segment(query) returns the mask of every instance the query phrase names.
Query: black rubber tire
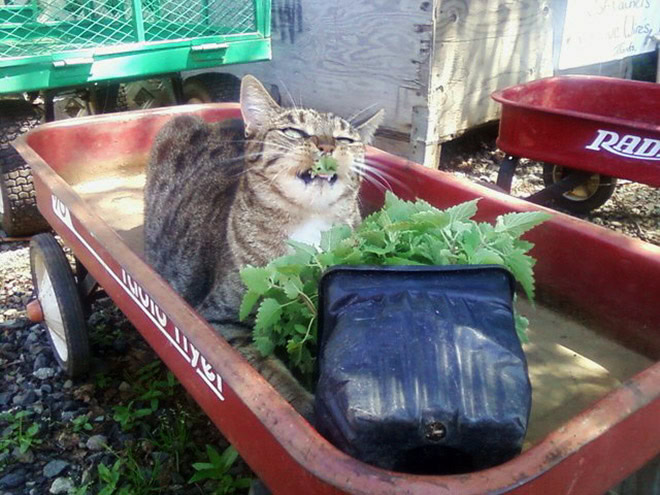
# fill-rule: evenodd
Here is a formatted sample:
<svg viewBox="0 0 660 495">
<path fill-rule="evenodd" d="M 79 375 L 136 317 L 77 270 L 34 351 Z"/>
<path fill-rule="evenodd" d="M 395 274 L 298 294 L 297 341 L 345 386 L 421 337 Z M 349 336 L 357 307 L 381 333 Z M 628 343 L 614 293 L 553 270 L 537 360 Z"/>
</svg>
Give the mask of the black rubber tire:
<svg viewBox="0 0 660 495">
<path fill-rule="evenodd" d="M 562 194 L 558 194 L 553 197 L 553 203 L 560 208 L 578 214 L 586 214 L 595 209 L 603 205 L 612 195 L 616 188 L 617 178 L 599 174 L 593 174 L 590 180 L 597 181 L 597 184 L 592 192 L 588 196 L 581 198 L 571 195 L 571 192 Z M 548 163 L 543 163 L 543 180 L 546 187 L 550 186 L 555 183 L 558 176 L 563 177 L 574 169 L 572 169 Z"/>
<path fill-rule="evenodd" d="M 203 73 L 186 79 L 183 84 L 183 93 L 185 103 L 235 102 L 238 102 L 240 98 L 240 79 L 231 74 L 221 73 Z"/>
<path fill-rule="evenodd" d="M 101 114 L 119 112 L 128 110 L 126 86 L 124 84 L 116 83 L 112 84 L 100 85 L 95 88 L 95 114 Z"/>
<path fill-rule="evenodd" d="M 30 103 L 24 100 L 0 100 L 0 223 L 3 229 L 9 236 L 16 237 L 27 236 L 48 230 L 49 226 L 46 221 L 37 210 L 35 192 L 30 168 L 13 147 L 11 143 L 20 135 L 25 133 L 40 124 L 40 118 L 39 111 Z"/>
<path fill-rule="evenodd" d="M 30 242 L 30 257 L 32 277 L 36 295 L 41 304 L 49 340 L 55 356 L 62 369 L 71 377 L 80 377 L 88 372 L 90 364 L 90 349 L 86 321 L 81 300 L 71 267 L 61 247 L 50 233 L 35 235 Z"/>
</svg>

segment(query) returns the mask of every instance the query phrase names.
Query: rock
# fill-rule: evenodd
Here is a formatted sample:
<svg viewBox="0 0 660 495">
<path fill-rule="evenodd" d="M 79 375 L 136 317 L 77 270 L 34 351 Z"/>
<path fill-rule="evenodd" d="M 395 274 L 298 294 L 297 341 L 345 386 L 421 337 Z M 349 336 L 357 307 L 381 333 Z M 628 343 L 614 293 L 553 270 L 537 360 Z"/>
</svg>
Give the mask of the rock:
<svg viewBox="0 0 660 495">
<path fill-rule="evenodd" d="M 72 492 L 76 489 L 71 479 L 64 477 L 59 477 L 54 480 L 50 487 L 49 492 L 54 495 L 61 494 L 67 494 Z"/>
<path fill-rule="evenodd" d="M 129 392 L 131 389 L 131 385 L 124 381 L 122 381 L 118 388 L 120 392 Z"/>
<path fill-rule="evenodd" d="M 63 387 L 65 389 L 69 389 L 73 387 L 73 383 L 72 380 L 69 379 L 64 382 Z"/>
<path fill-rule="evenodd" d="M 77 401 L 73 400 L 67 400 L 63 405 L 63 411 L 75 411 L 79 409 L 84 406 L 84 405 Z"/>
<path fill-rule="evenodd" d="M 73 418 L 77 416 L 77 413 L 74 411 L 63 411 L 61 415 L 61 419 L 63 422 L 67 422 L 73 420 Z"/>
<path fill-rule="evenodd" d="M 29 449 L 25 452 L 21 452 L 19 448 L 15 447 L 12 451 L 11 456 L 18 462 L 29 464 L 33 462 L 35 457 L 33 452 Z"/>
<path fill-rule="evenodd" d="M 19 319 L 15 319 L 17 320 L 8 320 L 1 322 L 0 323 L 0 330 L 14 330 L 18 328 L 20 328 L 24 325 L 24 321 Z"/>
<path fill-rule="evenodd" d="M 12 398 L 13 394 L 14 393 L 8 392 L 2 392 L 4 393 L 0 393 L 0 406 L 5 406 L 9 404 Z"/>
<path fill-rule="evenodd" d="M 14 405 L 26 406 L 34 403 L 37 399 L 37 394 L 33 389 L 23 394 L 18 394 L 14 396 L 12 401 Z"/>
<path fill-rule="evenodd" d="M 48 367 L 49 361 L 49 359 L 43 354 L 39 354 L 36 358 L 34 363 L 33 370 L 34 371 L 36 371 L 41 368 L 45 368 Z"/>
<path fill-rule="evenodd" d="M 90 450 L 94 451 L 98 451 L 103 449 L 107 443 L 107 438 L 103 435 L 94 435 L 87 440 L 86 447 Z"/>
<path fill-rule="evenodd" d="M 54 478 L 60 474 L 66 469 L 69 464 L 68 462 L 61 460 L 52 460 L 45 465 L 43 469 L 43 475 L 47 478 Z"/>
<path fill-rule="evenodd" d="M 40 390 L 42 394 L 48 394 L 52 393 L 53 388 L 52 387 L 50 384 L 42 384 L 39 390 Z"/>
<path fill-rule="evenodd" d="M 0 488 L 5 489 L 17 488 L 24 485 L 26 479 L 25 476 L 25 472 L 22 470 L 18 470 L 4 476 L 0 478 Z"/>
<path fill-rule="evenodd" d="M 33 376 L 41 380 L 44 380 L 53 377 L 55 374 L 55 370 L 52 368 L 47 367 L 43 368 L 40 368 L 33 372 Z"/>
<path fill-rule="evenodd" d="M 4 312 L 4 315 L 7 320 L 13 319 L 15 320 L 19 313 L 20 312 L 16 309 L 12 308 L 13 309 L 9 309 Z M 22 326 L 23 322 L 22 324 L 18 326 Z M 14 327 L 17 328 L 19 327 Z"/>
</svg>

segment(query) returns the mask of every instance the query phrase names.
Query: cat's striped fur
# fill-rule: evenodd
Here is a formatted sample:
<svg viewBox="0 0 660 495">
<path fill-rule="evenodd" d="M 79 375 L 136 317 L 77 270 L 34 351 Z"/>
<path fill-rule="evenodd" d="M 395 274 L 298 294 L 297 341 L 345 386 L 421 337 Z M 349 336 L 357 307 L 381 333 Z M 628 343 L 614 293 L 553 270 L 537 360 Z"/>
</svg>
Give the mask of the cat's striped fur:
<svg viewBox="0 0 660 495">
<path fill-rule="evenodd" d="M 267 380 L 304 416 L 312 418 L 312 396 L 302 388 L 280 361 L 272 356 L 264 358 L 253 348 L 249 326 L 238 323 L 238 310 L 244 288 L 239 277 L 239 269 L 247 264 L 260 266 L 287 252 L 287 240 L 291 238 L 308 242 L 318 239 L 321 230 L 335 223 L 357 224 L 360 219 L 357 197 L 360 184 L 365 172 L 364 151 L 382 117 L 382 111 L 358 127 L 334 115 L 311 110 L 279 107 L 255 77 L 245 76 L 241 86 L 241 108 L 243 120 L 211 125 L 194 116 L 180 116 L 167 123 L 156 138 L 148 166 L 145 193 L 145 247 L 147 260 L 176 290 L 264 375 Z M 323 155 L 331 155 L 338 163 L 336 175 L 310 177 L 309 169 Z"/>
</svg>

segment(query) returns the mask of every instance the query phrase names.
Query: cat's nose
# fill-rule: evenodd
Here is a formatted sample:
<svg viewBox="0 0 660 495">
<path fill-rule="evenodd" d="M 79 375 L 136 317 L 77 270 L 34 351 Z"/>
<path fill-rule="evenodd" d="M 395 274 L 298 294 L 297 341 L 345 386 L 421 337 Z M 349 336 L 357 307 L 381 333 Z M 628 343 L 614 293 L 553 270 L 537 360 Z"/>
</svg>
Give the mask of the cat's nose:
<svg viewBox="0 0 660 495">
<path fill-rule="evenodd" d="M 334 144 L 330 143 L 326 143 L 320 142 L 317 146 L 320 151 L 324 153 L 328 154 L 333 152 L 335 147 Z"/>
<path fill-rule="evenodd" d="M 319 151 L 324 154 L 328 154 L 333 152 L 335 147 L 334 142 L 330 139 L 316 136 L 312 136 L 312 140 L 316 146 Z"/>
</svg>

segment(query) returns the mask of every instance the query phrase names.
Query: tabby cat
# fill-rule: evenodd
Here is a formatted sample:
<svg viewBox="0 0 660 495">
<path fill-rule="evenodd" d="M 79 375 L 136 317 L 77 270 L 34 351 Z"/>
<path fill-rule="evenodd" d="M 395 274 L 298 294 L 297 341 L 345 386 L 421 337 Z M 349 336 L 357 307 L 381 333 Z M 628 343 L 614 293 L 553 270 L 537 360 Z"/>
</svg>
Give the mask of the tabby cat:
<svg viewBox="0 0 660 495">
<path fill-rule="evenodd" d="M 367 169 L 364 163 L 365 147 L 382 119 L 382 110 L 358 126 L 334 115 L 306 109 L 279 107 L 256 78 L 246 75 L 241 83 L 240 100 L 243 120 L 208 124 L 196 116 L 180 116 L 167 123 L 156 137 L 148 166 L 145 193 L 145 249 L 148 262 L 233 346 L 304 416 L 310 419 L 312 414 L 312 397 L 275 356 L 263 357 L 252 344 L 250 325 L 238 322 L 238 310 L 244 288 L 239 277 L 240 268 L 248 264 L 259 266 L 288 251 L 287 239 L 314 244 L 319 242 L 321 232 L 335 223 L 347 223 L 353 227 L 359 222 L 358 191 Z M 336 171 L 320 172 L 312 167 L 325 157 L 333 157 Z"/>
</svg>

